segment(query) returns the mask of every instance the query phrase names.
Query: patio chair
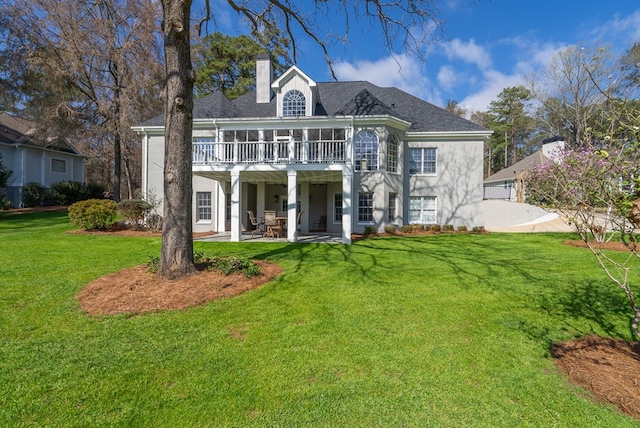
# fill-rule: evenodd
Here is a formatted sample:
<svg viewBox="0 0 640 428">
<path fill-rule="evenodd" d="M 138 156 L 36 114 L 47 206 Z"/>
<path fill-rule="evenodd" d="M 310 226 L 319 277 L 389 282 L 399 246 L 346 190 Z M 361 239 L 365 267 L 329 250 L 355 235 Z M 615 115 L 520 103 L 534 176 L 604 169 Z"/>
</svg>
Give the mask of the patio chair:
<svg viewBox="0 0 640 428">
<path fill-rule="evenodd" d="M 322 215 L 319 220 L 314 221 L 314 224 L 313 229 L 317 231 L 326 231 L 327 223 L 327 215 Z"/>
<path fill-rule="evenodd" d="M 282 233 L 282 229 L 279 223 L 276 219 L 276 211 L 270 211 L 265 210 L 263 213 L 264 215 L 264 221 L 265 231 L 263 237 L 280 237 L 281 233 Z"/>
<path fill-rule="evenodd" d="M 301 219 L 303 211 L 301 211 L 297 214 L 296 223 L 296 236 L 297 238 L 300 234 L 301 230 Z"/>
<path fill-rule="evenodd" d="M 257 232 L 261 232 L 264 233 L 261 227 L 262 223 L 261 219 L 255 217 L 253 211 L 249 210 L 247 211 L 248 213 L 250 222 L 254 227 L 251 233 L 251 236 L 254 237 Z"/>
</svg>

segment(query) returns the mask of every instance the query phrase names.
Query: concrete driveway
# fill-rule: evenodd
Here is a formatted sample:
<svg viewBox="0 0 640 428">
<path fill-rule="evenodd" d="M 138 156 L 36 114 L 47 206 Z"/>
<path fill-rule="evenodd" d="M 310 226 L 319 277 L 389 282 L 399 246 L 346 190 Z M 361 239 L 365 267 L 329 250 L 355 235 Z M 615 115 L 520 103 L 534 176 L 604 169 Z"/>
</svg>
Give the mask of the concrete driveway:
<svg viewBox="0 0 640 428">
<path fill-rule="evenodd" d="M 482 206 L 486 230 L 494 232 L 570 232 L 574 230 L 563 221 L 561 217 L 556 213 L 528 204 L 502 200 L 486 200 L 482 202 Z"/>
</svg>

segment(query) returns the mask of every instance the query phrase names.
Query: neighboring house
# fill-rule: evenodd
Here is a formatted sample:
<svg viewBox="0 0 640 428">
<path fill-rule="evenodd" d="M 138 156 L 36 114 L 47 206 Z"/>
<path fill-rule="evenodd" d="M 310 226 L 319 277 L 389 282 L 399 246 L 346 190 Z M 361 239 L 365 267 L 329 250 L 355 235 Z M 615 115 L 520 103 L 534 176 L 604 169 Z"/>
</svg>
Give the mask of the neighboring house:
<svg viewBox="0 0 640 428">
<path fill-rule="evenodd" d="M 501 199 L 520 202 L 524 202 L 524 175 L 539 165 L 551 159 L 556 159 L 564 148 L 565 144 L 564 140 L 560 137 L 553 137 L 543 141 L 542 148 L 525 158 L 508 167 L 503 169 L 488 177 L 484 181 L 484 199 Z"/>
<path fill-rule="evenodd" d="M 9 114 L 5 112 L 0 112 L 0 151 L 4 165 L 14 172 L 7 183 L 5 199 L 11 201 L 14 207 L 20 207 L 22 202 L 22 190 L 24 185 L 31 182 L 35 182 L 47 188 L 54 183 L 62 181 L 71 181 L 84 182 L 84 157 L 69 143 L 64 138 L 46 136 L 41 133 L 41 128 L 38 124 Z"/>
<path fill-rule="evenodd" d="M 256 92 L 247 94 L 231 101 L 218 92 L 195 101 L 193 113 L 193 231 L 231 231 L 231 241 L 241 241 L 243 231 L 252 229 L 247 213 L 250 209 L 260 218 L 264 210 L 277 210 L 291 225 L 296 224 L 297 213 L 302 211 L 299 228 L 302 234 L 320 230 L 341 235 L 343 243 L 351 243 L 351 233 L 363 233 L 366 226 L 382 232 L 387 225 L 398 227 L 404 224 L 446 224 L 471 227 L 482 226 L 482 172 L 484 140 L 492 133 L 471 122 L 395 88 L 382 88 L 365 81 L 317 83 L 294 65 L 272 83 L 271 62 L 266 55 L 260 55 L 257 62 Z M 143 193 L 163 200 L 164 116 L 159 116 L 134 128 L 143 138 Z M 288 227 L 288 241 L 296 241 L 296 227 Z"/>
</svg>

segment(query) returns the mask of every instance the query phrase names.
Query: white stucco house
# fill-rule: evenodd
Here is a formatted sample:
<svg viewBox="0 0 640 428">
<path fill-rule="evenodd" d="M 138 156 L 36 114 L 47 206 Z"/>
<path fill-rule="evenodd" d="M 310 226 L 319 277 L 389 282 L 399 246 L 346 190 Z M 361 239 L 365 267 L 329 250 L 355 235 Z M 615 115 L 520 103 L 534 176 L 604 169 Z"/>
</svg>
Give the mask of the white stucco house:
<svg viewBox="0 0 640 428">
<path fill-rule="evenodd" d="M 535 152 L 514 164 L 495 173 L 484 180 L 484 199 L 500 199 L 520 202 L 524 202 L 525 194 L 524 183 L 522 182 L 523 174 L 546 162 L 550 159 L 559 159 L 565 146 L 564 138 L 559 137 L 552 137 L 544 140 L 541 148 Z"/>
<path fill-rule="evenodd" d="M 77 149 L 63 138 L 48 136 L 37 123 L 14 116 L 5 112 L 0 112 L 0 152 L 3 164 L 14 172 L 7 183 L 5 199 L 12 202 L 14 207 L 20 207 L 22 200 L 22 190 L 24 185 L 31 182 L 35 182 L 46 188 L 57 182 L 68 181 L 84 182 L 84 163 L 85 157 L 80 154 Z"/>
<path fill-rule="evenodd" d="M 382 88 L 365 81 L 343 82 L 318 82 L 294 65 L 273 81 L 271 64 L 267 55 L 260 55 L 257 61 L 256 91 L 231 101 L 220 93 L 214 93 L 195 101 L 193 120 L 193 231 L 230 231 L 231 241 L 243 240 L 243 231 L 252 230 L 247 213 L 251 209 L 259 218 L 264 210 L 276 210 L 293 225 L 301 211 L 299 230 L 303 235 L 320 230 L 341 235 L 343 243 L 350 243 L 352 233 L 362 233 L 367 226 L 383 232 L 386 225 L 399 226 L 414 223 L 475 227 L 483 225 L 482 210 L 483 143 L 491 132 L 471 122 L 396 88 Z M 142 136 L 143 158 L 143 192 L 163 200 L 164 116 L 159 116 L 133 128 Z M 291 242 L 296 240 L 296 227 L 289 227 L 286 237 Z"/>
</svg>

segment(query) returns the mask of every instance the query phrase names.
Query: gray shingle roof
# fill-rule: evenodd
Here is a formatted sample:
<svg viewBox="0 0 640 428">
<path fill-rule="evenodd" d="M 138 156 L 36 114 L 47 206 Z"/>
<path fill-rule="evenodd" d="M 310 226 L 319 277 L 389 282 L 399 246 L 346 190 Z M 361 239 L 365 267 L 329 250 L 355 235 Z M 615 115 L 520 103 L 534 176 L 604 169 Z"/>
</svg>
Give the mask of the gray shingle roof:
<svg viewBox="0 0 640 428">
<path fill-rule="evenodd" d="M 334 115 L 345 116 L 386 115 L 397 116 L 397 112 L 374 96 L 368 91 L 368 90 L 364 89 L 358 93 L 355 98 L 351 100 L 341 109 L 334 113 L 336 114 Z"/>
<path fill-rule="evenodd" d="M 35 146 L 68 153 L 79 154 L 76 148 L 63 138 L 59 137 L 53 138 L 47 135 L 47 129 L 40 124 L 29 120 L 14 116 L 5 112 L 0 112 L 0 143 L 18 145 Z"/>
<path fill-rule="evenodd" d="M 37 124 L 33 122 L 13 116 L 5 112 L 0 112 L 0 142 L 8 144 L 27 143 L 32 143 L 31 138 L 37 128 Z"/>
<path fill-rule="evenodd" d="M 485 131 L 483 127 L 396 88 L 383 88 L 364 81 L 353 82 L 326 82 L 317 84 L 319 99 L 315 111 L 315 116 L 374 115 L 391 115 L 411 123 L 410 132 L 446 132 L 469 131 Z M 194 101 L 194 119 L 217 118 L 249 118 L 276 117 L 277 108 L 275 96 L 270 103 L 257 104 L 255 92 L 248 93 L 234 100 L 230 101 L 220 92 L 216 92 Z M 160 115 L 142 124 L 142 126 L 162 126 L 165 118 Z"/>
<path fill-rule="evenodd" d="M 503 169 L 488 177 L 483 182 L 487 184 L 497 182 L 501 182 L 515 180 L 517 172 L 530 171 L 548 160 L 549 158 L 543 154 L 542 150 L 539 150 L 510 166 Z"/>
</svg>

